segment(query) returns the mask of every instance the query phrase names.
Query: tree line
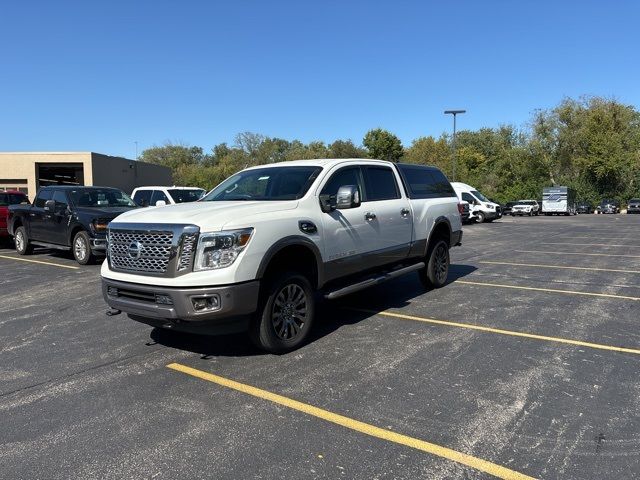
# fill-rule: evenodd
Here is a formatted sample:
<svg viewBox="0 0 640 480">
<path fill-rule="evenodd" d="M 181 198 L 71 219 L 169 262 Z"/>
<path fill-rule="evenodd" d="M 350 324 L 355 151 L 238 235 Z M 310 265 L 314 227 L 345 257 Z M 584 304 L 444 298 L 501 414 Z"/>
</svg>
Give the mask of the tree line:
<svg viewBox="0 0 640 480">
<path fill-rule="evenodd" d="M 526 198 L 539 199 L 544 186 L 564 185 L 575 189 L 580 199 L 594 203 L 605 197 L 617 199 L 622 203 L 633 197 L 640 197 L 640 113 L 632 106 L 602 97 L 583 97 L 579 99 L 566 98 L 552 109 L 535 111 L 527 124 L 519 128 L 508 124 L 495 128 L 458 131 L 456 138 L 456 180 L 472 185 L 494 200 L 501 202 Z M 246 167 L 295 159 L 332 158 L 375 158 L 393 161 L 438 166 L 452 180 L 453 168 L 451 134 L 418 137 L 408 146 L 403 146 L 399 138 L 391 132 L 378 128 L 368 131 L 359 146 L 351 140 L 337 140 L 331 143 L 316 141 L 306 143 L 247 132 L 236 135 L 233 146 L 222 142 L 206 153 L 202 147 L 171 144 L 153 147 L 143 151 L 139 160 L 171 167 L 175 184 L 212 188 L 230 175 Z"/>
</svg>

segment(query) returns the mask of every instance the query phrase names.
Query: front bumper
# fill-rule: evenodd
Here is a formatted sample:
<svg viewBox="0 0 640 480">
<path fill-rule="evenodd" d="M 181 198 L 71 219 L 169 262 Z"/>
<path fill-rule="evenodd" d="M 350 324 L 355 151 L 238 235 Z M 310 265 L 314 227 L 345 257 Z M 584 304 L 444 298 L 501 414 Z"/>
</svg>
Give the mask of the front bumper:
<svg viewBox="0 0 640 480">
<path fill-rule="evenodd" d="M 246 331 L 249 325 L 249 315 L 257 311 L 259 291 L 259 281 L 220 286 L 195 288 L 181 288 L 144 285 L 118 281 L 102 278 L 103 297 L 111 308 L 125 312 L 133 319 L 153 326 L 193 332 L 219 334 Z M 192 301 L 196 298 L 216 298 L 220 301 L 217 309 L 196 311 Z M 163 303 L 158 303 L 159 297 Z"/>
<path fill-rule="evenodd" d="M 629 214 L 640 214 L 640 207 L 628 207 L 627 212 Z"/>
<path fill-rule="evenodd" d="M 106 252 L 107 244 L 106 237 L 102 237 L 104 238 L 91 238 L 90 242 L 91 244 L 91 250 L 94 251 Z"/>
</svg>

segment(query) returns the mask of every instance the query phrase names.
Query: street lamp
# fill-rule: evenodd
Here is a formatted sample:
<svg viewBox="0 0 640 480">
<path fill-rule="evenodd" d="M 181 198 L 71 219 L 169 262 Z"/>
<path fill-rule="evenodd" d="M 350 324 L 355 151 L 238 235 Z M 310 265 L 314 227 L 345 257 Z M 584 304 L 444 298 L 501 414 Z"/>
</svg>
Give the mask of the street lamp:
<svg viewBox="0 0 640 480">
<path fill-rule="evenodd" d="M 466 113 L 466 110 L 446 110 L 443 114 L 449 114 L 453 115 L 453 130 L 452 151 L 453 149 L 452 161 L 453 165 L 452 170 L 452 181 L 455 181 L 456 159 L 456 118 L 457 114 L 462 114 Z"/>
</svg>

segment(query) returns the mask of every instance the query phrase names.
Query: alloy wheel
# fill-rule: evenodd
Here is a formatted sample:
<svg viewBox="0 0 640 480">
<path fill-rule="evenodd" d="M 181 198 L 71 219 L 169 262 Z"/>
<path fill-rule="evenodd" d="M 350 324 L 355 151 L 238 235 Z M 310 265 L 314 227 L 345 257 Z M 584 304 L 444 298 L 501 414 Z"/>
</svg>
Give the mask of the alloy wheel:
<svg viewBox="0 0 640 480">
<path fill-rule="evenodd" d="M 273 304 L 271 319 L 274 330 L 279 339 L 288 340 L 295 338 L 304 328 L 307 318 L 307 296 L 303 288 L 299 285 L 295 283 L 291 283 L 284 286 L 277 295 Z"/>
</svg>

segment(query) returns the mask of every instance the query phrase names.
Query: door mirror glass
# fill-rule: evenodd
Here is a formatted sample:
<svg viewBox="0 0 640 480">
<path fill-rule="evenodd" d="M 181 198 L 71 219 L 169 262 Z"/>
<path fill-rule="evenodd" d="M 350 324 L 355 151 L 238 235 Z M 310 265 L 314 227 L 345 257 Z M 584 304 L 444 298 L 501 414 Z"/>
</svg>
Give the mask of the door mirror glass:
<svg viewBox="0 0 640 480">
<path fill-rule="evenodd" d="M 46 200 L 44 206 L 44 210 L 47 211 L 53 211 L 55 208 L 55 201 L 53 200 Z"/>
<path fill-rule="evenodd" d="M 355 208 L 359 207 L 361 203 L 360 194 L 357 185 L 344 185 L 339 188 L 336 197 L 336 209 L 346 209 Z"/>
<path fill-rule="evenodd" d="M 156 200 L 155 206 L 164 206 L 166 205 L 166 201 L 162 200 L 158 200 L 157 202 Z"/>
</svg>

